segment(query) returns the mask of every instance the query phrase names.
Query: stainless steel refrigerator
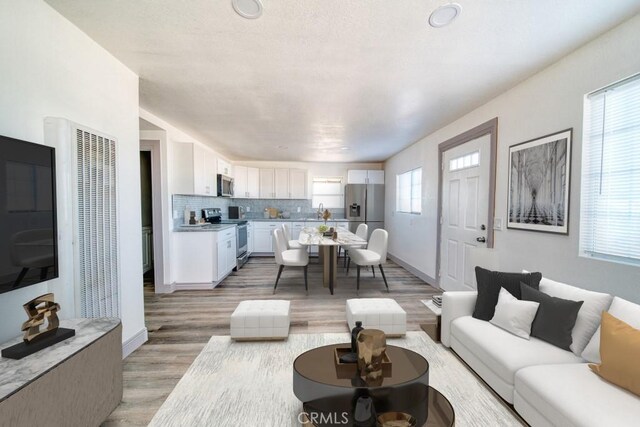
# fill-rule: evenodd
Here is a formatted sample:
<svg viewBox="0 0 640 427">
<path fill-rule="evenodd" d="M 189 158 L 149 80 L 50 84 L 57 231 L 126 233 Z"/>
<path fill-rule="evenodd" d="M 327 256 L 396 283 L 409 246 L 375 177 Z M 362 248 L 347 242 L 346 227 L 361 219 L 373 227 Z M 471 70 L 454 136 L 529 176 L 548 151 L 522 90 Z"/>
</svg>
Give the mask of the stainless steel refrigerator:
<svg viewBox="0 0 640 427">
<path fill-rule="evenodd" d="M 369 236 L 376 228 L 384 228 L 384 205 L 385 189 L 383 184 L 347 184 L 345 187 L 345 213 L 346 217 L 349 221 L 349 227 L 350 231 L 355 232 L 359 224 L 364 223 L 368 224 L 368 230 Z"/>
</svg>

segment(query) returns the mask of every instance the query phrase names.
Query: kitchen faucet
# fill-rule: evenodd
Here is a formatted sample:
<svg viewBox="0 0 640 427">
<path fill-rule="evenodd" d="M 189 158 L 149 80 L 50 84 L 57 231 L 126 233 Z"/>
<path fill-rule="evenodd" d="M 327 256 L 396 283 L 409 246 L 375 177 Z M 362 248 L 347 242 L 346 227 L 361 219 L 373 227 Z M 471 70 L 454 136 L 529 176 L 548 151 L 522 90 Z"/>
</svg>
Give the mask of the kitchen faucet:
<svg viewBox="0 0 640 427">
<path fill-rule="evenodd" d="M 324 209 L 323 203 L 321 202 L 318 207 L 317 214 L 317 219 L 321 219 Z"/>
</svg>

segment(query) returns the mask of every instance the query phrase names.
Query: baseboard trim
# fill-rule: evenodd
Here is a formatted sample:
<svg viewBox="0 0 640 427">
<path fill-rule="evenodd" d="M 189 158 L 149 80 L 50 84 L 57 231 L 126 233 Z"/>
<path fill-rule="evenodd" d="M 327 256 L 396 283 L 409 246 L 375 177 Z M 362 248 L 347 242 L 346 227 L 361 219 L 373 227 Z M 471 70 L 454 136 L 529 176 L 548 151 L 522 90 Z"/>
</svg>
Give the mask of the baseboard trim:
<svg viewBox="0 0 640 427">
<path fill-rule="evenodd" d="M 388 254 L 388 258 L 395 262 L 397 264 L 401 266 L 414 275 L 419 278 L 426 282 L 431 286 L 437 289 L 441 288 L 436 284 L 437 282 L 435 279 L 419 270 L 400 258 L 392 254 Z"/>
<path fill-rule="evenodd" d="M 148 332 L 146 327 L 142 329 L 132 337 L 123 343 L 122 347 L 123 359 L 124 359 L 145 343 L 148 339 Z"/>
<path fill-rule="evenodd" d="M 155 288 L 155 293 L 158 294 L 164 294 L 173 293 L 175 290 L 175 283 L 169 283 L 171 284 L 156 285 Z"/>
<path fill-rule="evenodd" d="M 183 290 L 210 290 L 214 288 L 214 284 L 212 283 L 176 283 L 173 285 L 174 291 Z"/>
</svg>

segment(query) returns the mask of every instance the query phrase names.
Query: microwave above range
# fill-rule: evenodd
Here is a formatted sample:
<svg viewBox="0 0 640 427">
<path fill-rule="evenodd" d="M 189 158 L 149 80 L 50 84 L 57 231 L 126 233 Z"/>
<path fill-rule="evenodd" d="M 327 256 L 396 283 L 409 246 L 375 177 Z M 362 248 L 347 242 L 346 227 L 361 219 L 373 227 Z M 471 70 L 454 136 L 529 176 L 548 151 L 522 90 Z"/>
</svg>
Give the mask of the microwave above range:
<svg viewBox="0 0 640 427">
<path fill-rule="evenodd" d="M 233 197 L 233 178 L 225 175 L 217 174 L 217 195 L 220 197 Z"/>
</svg>

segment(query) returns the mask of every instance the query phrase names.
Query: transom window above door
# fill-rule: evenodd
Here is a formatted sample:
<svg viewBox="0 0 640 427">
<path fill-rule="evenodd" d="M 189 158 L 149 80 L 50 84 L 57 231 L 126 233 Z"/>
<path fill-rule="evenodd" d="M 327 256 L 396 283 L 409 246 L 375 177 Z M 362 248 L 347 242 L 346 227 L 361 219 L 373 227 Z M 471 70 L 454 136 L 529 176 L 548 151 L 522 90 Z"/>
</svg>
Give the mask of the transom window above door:
<svg viewBox="0 0 640 427">
<path fill-rule="evenodd" d="M 480 154 L 478 150 L 474 152 L 470 153 L 454 158 L 449 161 L 449 171 L 454 171 L 479 166 L 480 160 Z"/>
</svg>

